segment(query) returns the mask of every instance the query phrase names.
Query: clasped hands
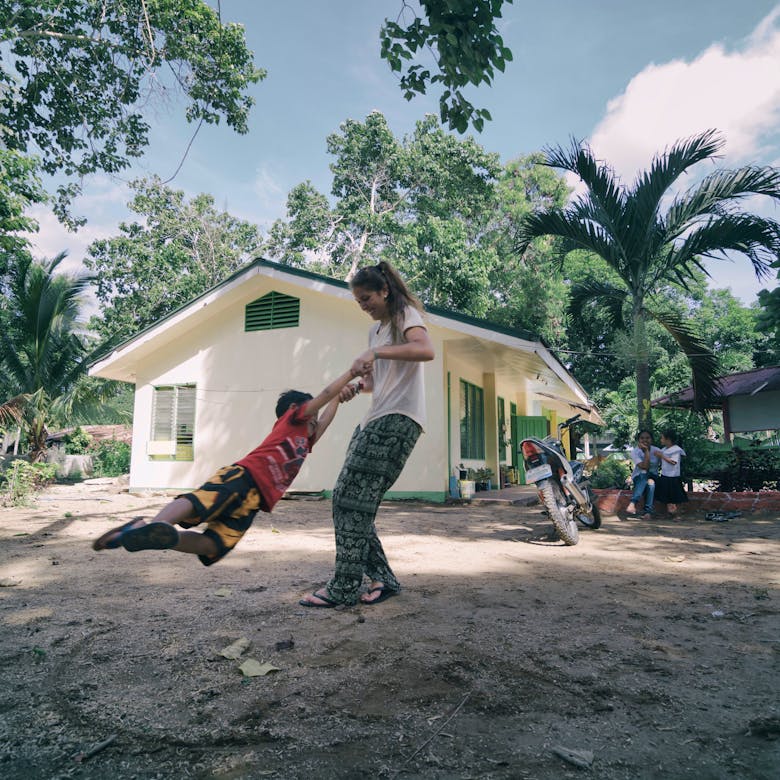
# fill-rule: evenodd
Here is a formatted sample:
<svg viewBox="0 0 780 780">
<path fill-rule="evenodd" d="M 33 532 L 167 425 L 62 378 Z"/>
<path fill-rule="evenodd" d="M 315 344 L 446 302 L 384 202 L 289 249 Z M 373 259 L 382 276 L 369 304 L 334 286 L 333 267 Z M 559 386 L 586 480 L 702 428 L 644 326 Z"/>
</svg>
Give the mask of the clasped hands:
<svg viewBox="0 0 780 780">
<path fill-rule="evenodd" d="M 350 371 L 354 377 L 366 377 L 372 374 L 375 357 L 373 350 L 366 350 L 353 361 Z M 360 391 L 362 387 L 362 382 L 346 384 L 339 393 L 339 401 L 343 403 L 352 400 Z"/>
</svg>

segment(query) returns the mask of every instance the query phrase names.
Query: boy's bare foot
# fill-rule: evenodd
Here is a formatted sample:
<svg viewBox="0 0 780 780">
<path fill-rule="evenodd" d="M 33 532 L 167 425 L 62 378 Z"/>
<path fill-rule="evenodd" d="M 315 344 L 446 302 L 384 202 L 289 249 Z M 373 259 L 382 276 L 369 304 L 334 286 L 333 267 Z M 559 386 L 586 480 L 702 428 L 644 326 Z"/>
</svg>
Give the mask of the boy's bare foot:
<svg viewBox="0 0 780 780">
<path fill-rule="evenodd" d="M 145 525 L 145 521 L 143 517 L 136 517 L 122 525 L 114 528 L 101 535 L 92 544 L 92 548 L 97 551 L 108 549 L 114 549 L 121 546 L 120 538 L 124 532 Z"/>
<path fill-rule="evenodd" d="M 632 501 L 628 505 L 626 510 L 628 514 L 635 514 L 636 512 L 636 507 L 634 502 Z"/>
<path fill-rule="evenodd" d="M 642 515 L 642 520 L 648 521 L 652 520 L 652 516 L 650 513 L 646 512 Z"/>
<path fill-rule="evenodd" d="M 674 515 L 677 510 L 677 505 L 675 504 L 668 504 L 667 506 L 667 510 L 670 514 Z"/>
</svg>

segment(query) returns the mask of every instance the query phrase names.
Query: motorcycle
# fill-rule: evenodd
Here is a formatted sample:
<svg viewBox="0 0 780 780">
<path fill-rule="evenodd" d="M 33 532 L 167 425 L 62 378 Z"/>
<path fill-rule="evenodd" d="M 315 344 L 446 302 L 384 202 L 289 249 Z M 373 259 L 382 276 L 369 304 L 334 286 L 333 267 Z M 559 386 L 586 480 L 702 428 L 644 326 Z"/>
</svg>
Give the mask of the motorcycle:
<svg viewBox="0 0 780 780">
<path fill-rule="evenodd" d="M 535 483 L 540 497 L 559 537 L 567 545 L 576 545 L 579 540 L 578 522 L 590 529 L 598 529 L 601 524 L 601 517 L 584 470 L 584 463 L 577 461 L 570 461 L 565 453 L 561 440 L 562 433 L 573 426 L 580 418 L 579 414 L 559 424 L 557 428 L 557 439 L 551 436 L 541 439 L 530 437 L 520 443 L 526 471 L 526 483 Z"/>
</svg>

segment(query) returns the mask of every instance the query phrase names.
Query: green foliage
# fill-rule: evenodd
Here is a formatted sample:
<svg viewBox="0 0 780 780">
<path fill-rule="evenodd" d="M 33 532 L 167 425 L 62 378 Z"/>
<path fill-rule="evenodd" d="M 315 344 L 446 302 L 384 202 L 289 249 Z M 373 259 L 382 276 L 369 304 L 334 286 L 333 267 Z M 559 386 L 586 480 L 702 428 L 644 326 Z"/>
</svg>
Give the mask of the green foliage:
<svg viewBox="0 0 780 780">
<path fill-rule="evenodd" d="M 750 166 L 733 171 L 714 171 L 692 188 L 673 197 L 664 212 L 661 208 L 667 193 L 682 175 L 698 163 L 716 156 L 724 143 L 714 130 L 688 139 L 679 141 L 655 159 L 630 188 L 621 183 L 606 163 L 599 162 L 587 146 L 574 143 L 570 149 L 556 148 L 547 151 L 546 164 L 576 174 L 587 187 L 587 193 L 564 208 L 552 207 L 527 215 L 518 234 L 518 249 L 523 252 L 540 236 L 558 236 L 568 249 L 583 249 L 601 258 L 612 271 L 611 277 L 590 276 L 572 287 L 570 310 L 573 319 L 589 318 L 592 305 L 600 309 L 608 326 L 629 333 L 637 390 L 637 416 L 643 427 L 650 427 L 650 356 L 653 322 L 665 329 L 686 357 L 693 375 L 697 408 L 705 408 L 715 395 L 715 379 L 719 373 L 717 357 L 683 314 L 670 310 L 660 290 L 670 287 L 688 288 L 702 269 L 702 258 L 720 258 L 727 250 L 745 255 L 760 278 L 780 252 L 780 223 L 739 209 L 744 200 L 754 194 L 780 200 L 780 170 Z"/>
<path fill-rule="evenodd" d="M 65 450 L 66 454 L 84 454 L 88 452 L 93 441 L 93 437 L 89 434 L 83 431 L 79 426 L 74 431 L 64 436 Z"/>
<path fill-rule="evenodd" d="M 79 316 L 85 290 L 89 283 L 89 277 L 58 273 L 58 267 L 65 257 L 64 253 L 51 260 L 34 262 L 29 256 L 23 254 L 16 257 L 9 274 L 9 293 L 6 301 L 8 317 L 0 337 L 0 387 L 7 396 L 25 399 L 20 404 L 21 423 L 27 438 L 33 461 L 43 454 L 48 427 L 57 415 L 73 409 L 77 402 L 83 408 L 87 403 L 86 393 L 78 393 L 89 364 L 103 348 L 91 346 L 82 333 L 82 326 Z M 92 398 L 93 404 L 105 404 L 105 395 L 95 392 Z"/>
<path fill-rule="evenodd" d="M 780 284 L 775 288 L 771 290 L 765 289 L 760 291 L 758 295 L 759 304 L 761 308 L 758 318 L 758 328 L 767 335 L 768 356 L 758 365 L 769 365 L 780 364 Z M 772 267 L 777 269 L 777 278 L 780 283 L 780 259 L 773 262 Z"/>
<path fill-rule="evenodd" d="M 420 0 L 420 6 L 426 18 L 415 16 L 406 26 L 386 19 L 381 32 L 381 56 L 386 59 L 393 71 L 401 74 L 400 85 L 406 99 L 410 100 L 417 94 L 425 94 L 429 84 L 441 84 L 444 88 L 439 99 L 441 121 L 461 133 L 466 131 L 470 123 L 480 132 L 490 116 L 488 110 L 475 108 L 463 95 L 462 88 L 468 85 L 491 84 L 497 70 L 503 72 L 512 55 L 499 34 L 494 21 L 501 17 L 502 0 Z M 432 53 L 438 69 L 435 73 L 415 60 L 419 53 L 426 50 Z M 402 15 L 411 11 L 411 5 L 404 1 Z"/>
<path fill-rule="evenodd" d="M 39 163 L 37 158 L 25 156 L 13 150 L 5 148 L 0 142 L 0 290 L 4 289 L 3 278 L 8 269 L 9 257 L 27 250 L 29 246 L 29 239 L 23 234 L 38 231 L 38 223 L 24 212 L 32 205 L 45 202 L 47 198 L 38 175 Z"/>
<path fill-rule="evenodd" d="M 225 279 L 239 268 L 258 248 L 260 242 L 257 227 L 215 209 L 212 196 L 201 194 L 187 202 L 184 193 L 163 185 L 158 178 L 133 181 L 135 195 L 128 207 L 143 219 L 129 224 L 121 223 L 119 236 L 92 242 L 84 264 L 94 273 L 97 298 L 101 304 L 101 314 L 91 323 L 97 332 L 107 338 L 128 338 Z"/>
<path fill-rule="evenodd" d="M 718 489 L 725 492 L 738 491 L 759 491 L 763 489 L 780 490 L 780 450 L 775 446 L 768 448 L 752 447 L 743 449 L 735 446 L 724 459 L 723 455 L 712 464 L 710 478 L 716 479 L 719 484 Z"/>
<path fill-rule="evenodd" d="M 33 494 L 55 480 L 56 468 L 54 464 L 46 463 L 33 463 L 20 459 L 15 459 L 5 471 L 0 474 L 0 503 L 7 505 L 22 505 L 27 503 Z"/>
<path fill-rule="evenodd" d="M 608 429 L 613 434 L 613 443 L 617 446 L 624 446 L 633 442 L 639 425 L 636 407 L 636 387 L 635 380 L 631 377 L 626 377 L 620 383 L 617 389 L 596 391 L 592 396 L 599 409 Z"/>
<path fill-rule="evenodd" d="M 593 473 L 590 478 L 590 483 L 593 488 L 604 489 L 623 489 L 632 470 L 630 462 L 624 459 L 614 458 L 608 458 L 601 462 Z"/>
<path fill-rule="evenodd" d="M 95 476 L 114 477 L 129 473 L 130 468 L 131 448 L 128 443 L 119 441 L 105 439 L 94 445 L 91 451 L 93 464 L 93 471 Z"/>
<path fill-rule="evenodd" d="M 489 306 L 489 275 L 499 261 L 495 249 L 484 239 L 495 209 L 495 184 L 501 169 L 497 155 L 489 154 L 472 139 L 460 140 L 443 131 L 433 116 L 418 122 L 412 135 L 400 141 L 393 136 L 382 113 L 373 112 L 362 122 L 350 120 L 342 124 L 339 132 L 328 137 L 328 148 L 333 156 L 333 206 L 307 182 L 296 187 L 288 198 L 288 221 L 276 221 L 263 250 L 281 261 L 334 276 L 350 278 L 361 264 L 387 259 L 396 265 L 425 303 L 456 309 L 482 317 Z"/>
<path fill-rule="evenodd" d="M 252 52 L 246 48 L 244 27 L 236 24 L 222 24 L 218 12 L 202 0 L 132 0 L 120 3 L 99 3 L 92 0 L 44 0 L 40 2 L 1 0 L 0 5 L 0 43 L 9 55 L 0 60 L 0 145 L 24 153 L 37 149 L 46 173 L 61 173 L 74 180 L 96 171 L 117 172 L 129 166 L 131 158 L 141 156 L 148 143 L 149 126 L 141 111 L 177 92 L 186 96 L 186 119 L 216 124 L 222 119 L 238 133 L 248 132 L 247 117 L 253 102 L 247 89 L 266 75 L 254 66 Z M 67 204 L 81 187 L 73 182 L 59 187 L 57 211 L 65 219 Z"/>
<path fill-rule="evenodd" d="M 496 188 L 496 204 L 493 219 L 477 245 L 484 250 L 489 247 L 495 252 L 496 262 L 490 266 L 487 293 L 488 308 L 484 316 L 492 321 L 542 338 L 553 347 L 567 346 L 567 330 L 570 324 L 566 309 L 568 298 L 568 287 L 558 268 L 558 242 L 547 238 L 536 239 L 522 257 L 515 250 L 519 229 L 525 216 L 535 209 L 564 205 L 571 191 L 561 176 L 544 164 L 544 157 L 538 153 L 510 161 L 502 170 Z"/>
</svg>

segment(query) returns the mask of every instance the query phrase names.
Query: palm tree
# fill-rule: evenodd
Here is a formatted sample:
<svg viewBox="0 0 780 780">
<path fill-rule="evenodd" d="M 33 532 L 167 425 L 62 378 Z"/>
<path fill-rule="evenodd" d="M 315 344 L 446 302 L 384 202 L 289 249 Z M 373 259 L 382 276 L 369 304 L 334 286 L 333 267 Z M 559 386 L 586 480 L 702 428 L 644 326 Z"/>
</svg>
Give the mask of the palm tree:
<svg viewBox="0 0 780 780">
<path fill-rule="evenodd" d="M 673 195 L 670 191 L 680 177 L 696 164 L 715 157 L 724 141 L 713 129 L 678 142 L 654 159 L 649 170 L 640 173 L 631 187 L 624 186 L 608 166 L 596 160 L 588 145 L 575 143 L 567 150 L 560 147 L 545 150 L 545 164 L 577 174 L 588 190 L 564 208 L 553 207 L 528 215 L 521 226 L 518 248 L 523 253 L 534 238 L 547 235 L 562 237 L 566 249 L 586 249 L 601 257 L 615 273 L 615 281 L 594 278 L 571 288 L 570 309 L 574 317 L 585 317 L 588 306 L 606 307 L 615 327 L 628 330 L 632 337 L 637 387 L 637 408 L 640 427 L 651 427 L 651 419 L 647 323 L 655 320 L 671 334 L 691 364 L 696 409 L 703 409 L 717 390 L 718 360 L 681 316 L 664 311 L 659 293 L 668 284 L 686 287 L 696 268 L 703 270 L 702 258 L 723 258 L 728 251 L 746 255 L 759 279 L 765 276 L 780 252 L 780 223 L 739 209 L 740 202 L 748 196 L 763 195 L 780 201 L 780 168 L 748 166 L 735 170 L 716 170 L 688 190 Z"/>
<path fill-rule="evenodd" d="M 0 405 L 7 414 L 15 412 L 27 434 L 32 460 L 38 460 L 44 452 L 48 426 L 57 410 L 72 410 L 74 400 L 83 408 L 85 404 L 82 390 L 88 365 L 107 345 L 91 349 L 80 329 L 79 314 L 90 278 L 85 276 L 55 273 L 66 254 L 62 253 L 51 260 L 36 261 L 24 253 L 18 253 L 9 271 L 6 323 L 0 336 L 0 372 L 4 377 L 3 386 L 15 397 Z M 93 392 L 91 402 L 99 404 L 105 400 Z"/>
</svg>

